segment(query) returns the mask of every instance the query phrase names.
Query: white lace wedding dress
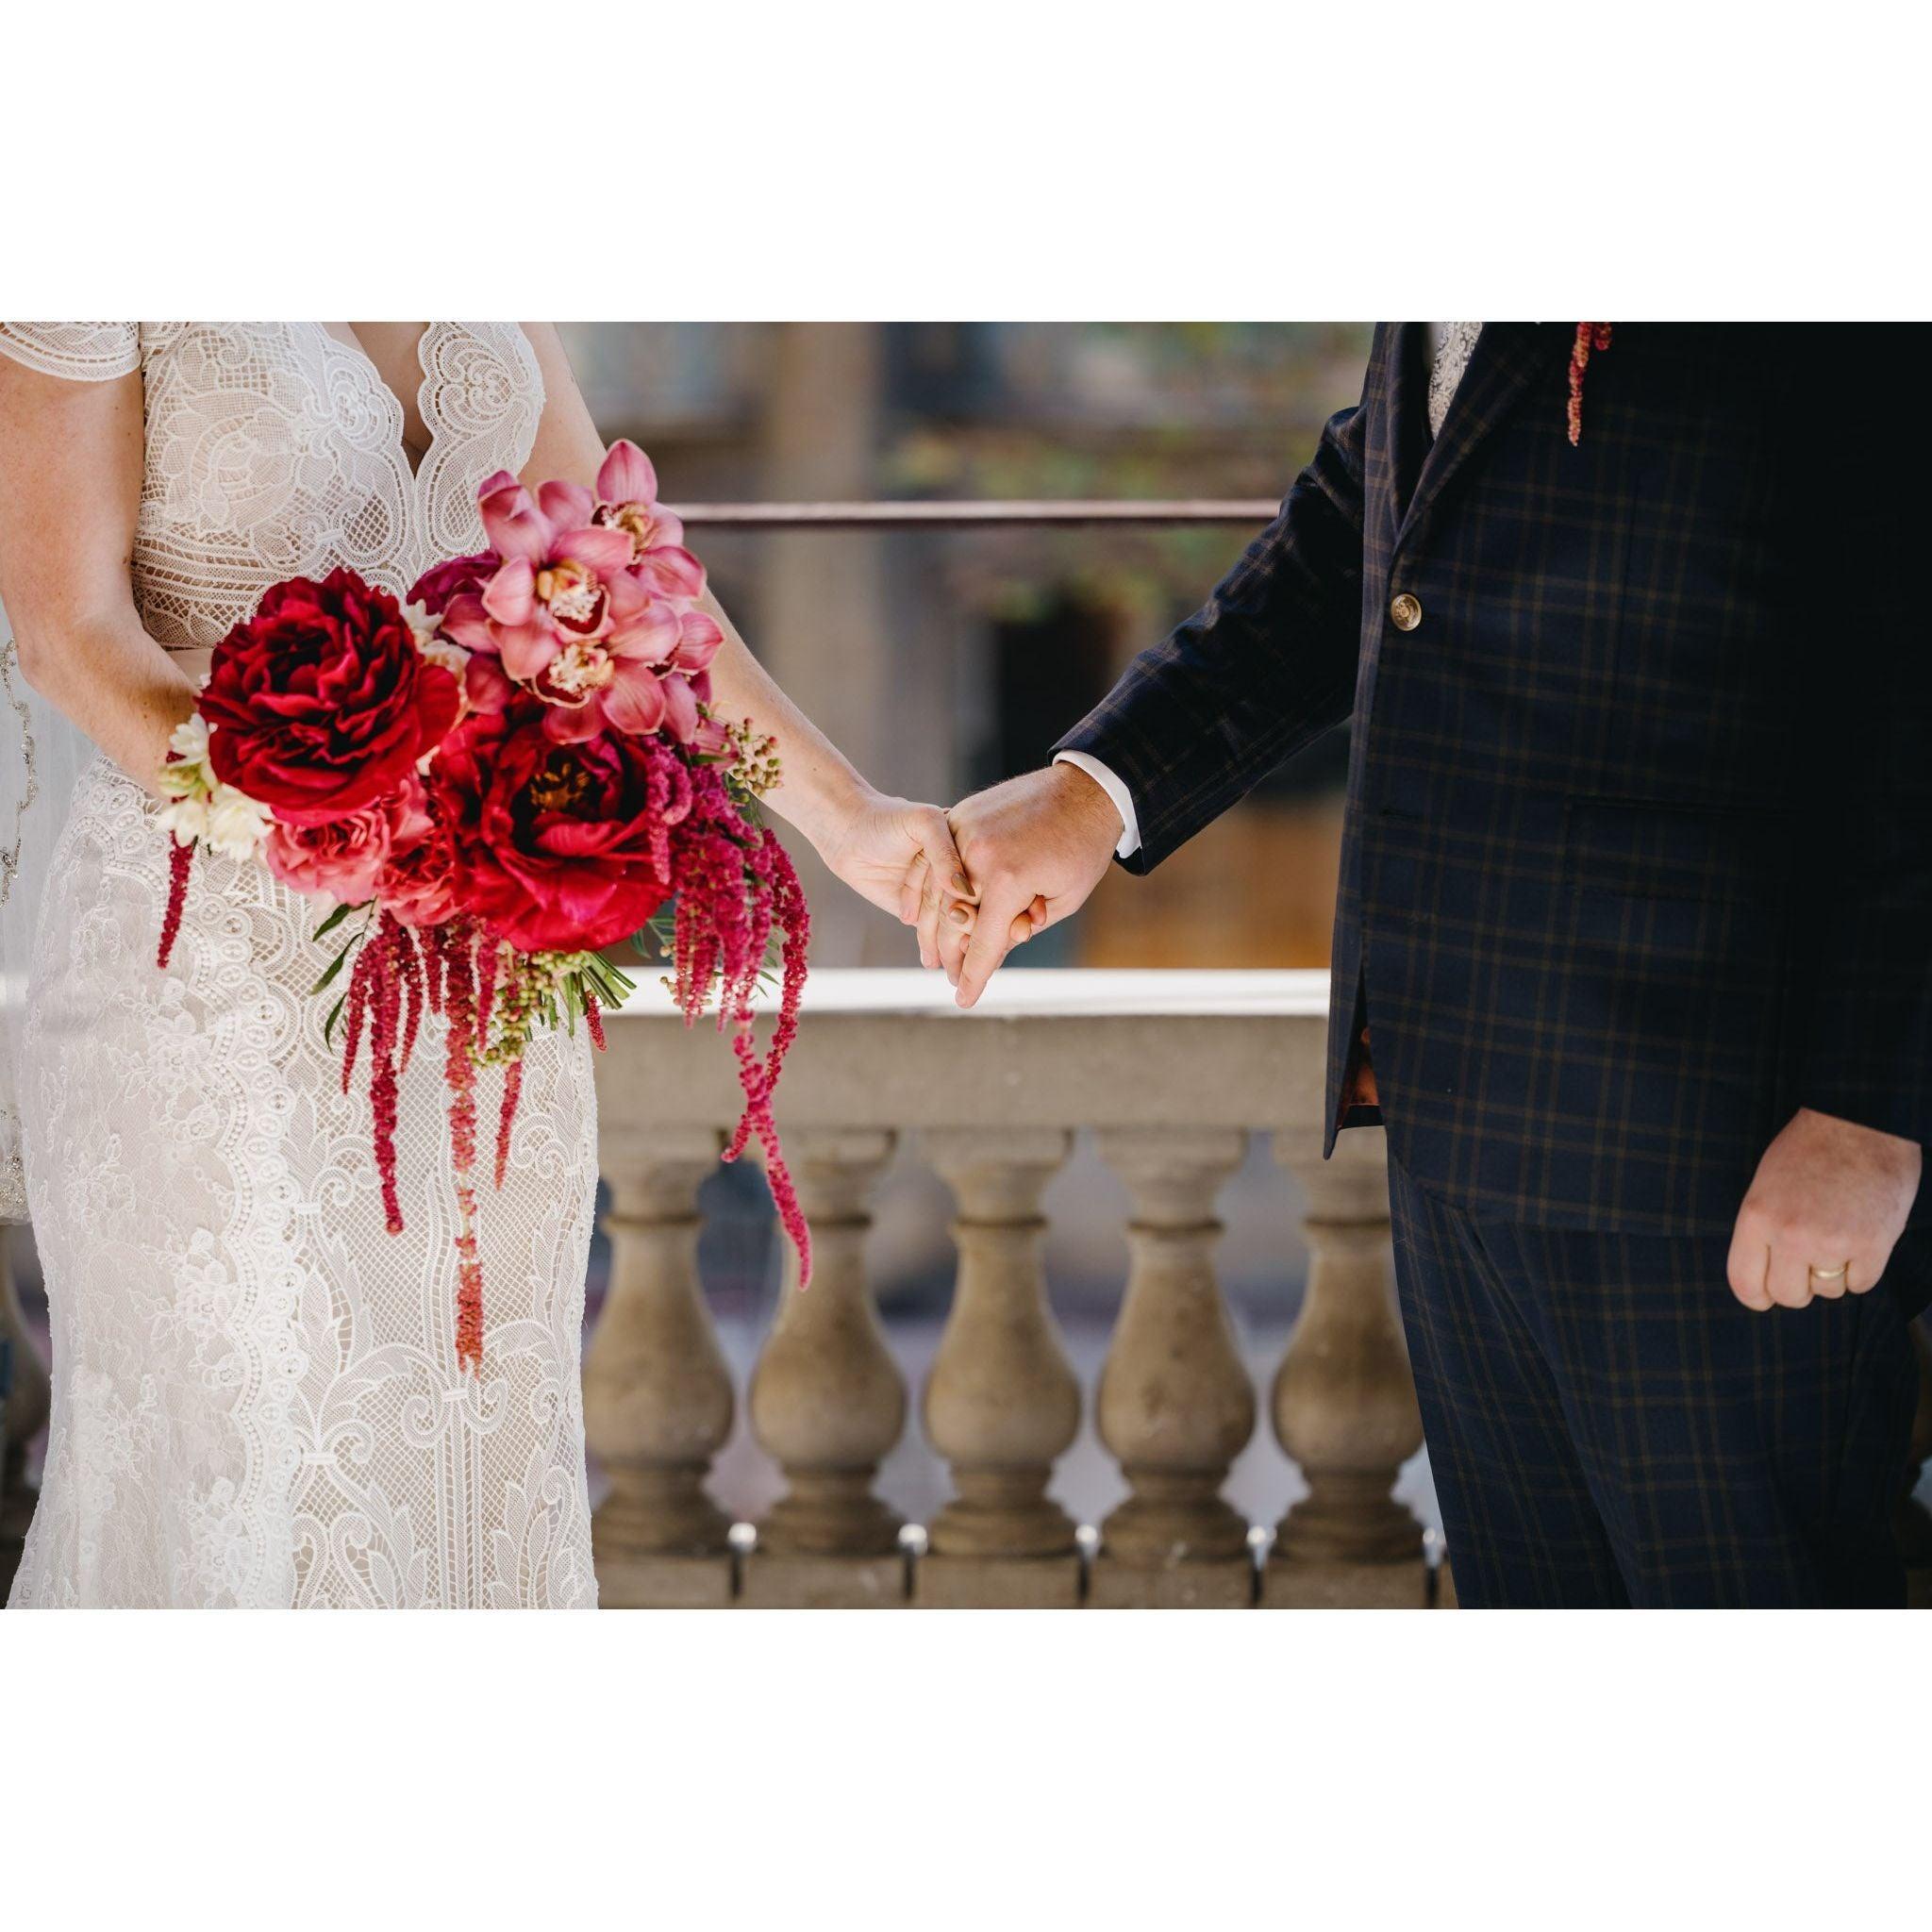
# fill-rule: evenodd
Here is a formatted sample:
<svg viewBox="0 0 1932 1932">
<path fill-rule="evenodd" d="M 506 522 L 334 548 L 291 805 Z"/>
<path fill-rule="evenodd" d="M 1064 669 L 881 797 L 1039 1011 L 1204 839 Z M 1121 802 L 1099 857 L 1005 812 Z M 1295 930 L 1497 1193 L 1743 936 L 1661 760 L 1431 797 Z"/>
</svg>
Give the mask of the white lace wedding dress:
<svg viewBox="0 0 1932 1932">
<path fill-rule="evenodd" d="M 596 1166 L 594 1103 L 586 1041 L 545 1035 L 530 1054 L 507 1184 L 481 1196 L 487 1334 L 483 1374 L 460 1374 L 441 1041 L 429 1018 L 403 1086 L 398 1152 L 407 1233 L 385 1232 L 362 1081 L 346 1099 L 310 987 L 328 954 L 309 939 L 318 912 L 254 866 L 199 854 L 170 969 L 154 964 L 168 880 L 167 844 L 144 792 L 99 757 L 81 778 L 40 919 L 22 1043 L 20 1093 L 26 1193 L 52 1309 L 54 1397 L 42 1493 L 11 1600 L 15 1606 L 589 1606 L 594 1603 L 580 1399 L 579 1332 Z M 430 324 L 421 344 L 420 412 L 432 439 L 417 474 L 405 455 L 402 408 L 365 355 L 315 324 L 0 324 L 0 351 L 56 376 L 94 381 L 141 372 L 145 399 L 145 474 L 133 556 L 134 592 L 147 630 L 171 650 L 212 646 L 275 580 L 347 565 L 400 593 L 432 558 L 481 548 L 475 484 L 527 460 L 543 398 L 535 355 L 515 325 Z"/>
</svg>

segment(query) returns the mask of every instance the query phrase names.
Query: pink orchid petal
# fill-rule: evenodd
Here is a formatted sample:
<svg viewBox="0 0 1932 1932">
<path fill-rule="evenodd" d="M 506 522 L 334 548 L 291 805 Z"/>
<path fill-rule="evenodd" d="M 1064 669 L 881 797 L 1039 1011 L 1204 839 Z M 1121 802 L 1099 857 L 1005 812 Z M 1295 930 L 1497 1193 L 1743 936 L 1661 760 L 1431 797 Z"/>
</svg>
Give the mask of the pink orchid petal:
<svg viewBox="0 0 1932 1932">
<path fill-rule="evenodd" d="M 645 736 L 658 729 L 665 716 L 666 699 L 662 683 L 649 669 L 627 661 L 620 661 L 615 678 L 603 693 L 604 715 L 615 728 L 634 736 Z"/>
<path fill-rule="evenodd" d="M 602 575 L 613 575 L 624 571 L 630 563 L 632 551 L 631 540 L 626 532 L 612 528 L 587 526 L 563 530 L 555 541 L 554 557 L 571 558 Z"/>
<path fill-rule="evenodd" d="M 680 633 L 675 659 L 679 669 L 692 674 L 708 670 L 724 640 L 723 628 L 707 614 L 699 611 L 688 611 L 681 617 Z"/>
<path fill-rule="evenodd" d="M 665 703 L 665 727 L 675 741 L 683 744 L 689 744 L 696 733 L 700 723 L 698 702 L 687 680 L 680 675 L 673 675 L 661 681 Z"/>
<path fill-rule="evenodd" d="M 531 500 L 527 491 L 506 473 L 497 473 L 507 481 L 479 492 L 479 512 L 492 549 L 504 558 L 522 558 L 533 562 L 541 561 L 548 554 L 555 528 Z"/>
<path fill-rule="evenodd" d="M 464 592 L 453 599 L 442 615 L 441 633 L 473 651 L 495 652 L 496 646 L 494 634 L 480 596 L 473 592 Z"/>
<path fill-rule="evenodd" d="M 628 571 L 625 569 L 605 579 L 609 616 L 614 629 L 623 630 L 650 608 L 653 602 L 650 591 Z"/>
<path fill-rule="evenodd" d="M 558 654 L 560 646 L 555 633 L 546 625 L 531 624 L 523 625 L 501 627 L 497 634 L 503 667 L 512 678 L 525 683 L 538 676 Z"/>
<path fill-rule="evenodd" d="M 653 525 L 651 550 L 662 546 L 682 546 L 684 542 L 684 526 L 680 517 L 654 506 L 652 510 Z"/>
<path fill-rule="evenodd" d="M 496 659 L 487 654 L 472 657 L 465 673 L 465 693 L 474 710 L 497 713 L 507 708 L 514 692 L 514 687 Z"/>
<path fill-rule="evenodd" d="M 531 558 L 517 555 L 503 564 L 480 595 L 482 608 L 491 619 L 504 625 L 524 625 L 531 620 L 535 608 L 535 569 Z"/>
<path fill-rule="evenodd" d="M 695 556 L 678 545 L 651 548 L 638 562 L 636 570 L 645 583 L 663 595 L 690 599 L 702 595 L 706 581 L 704 568 Z"/>
<path fill-rule="evenodd" d="M 654 505 L 657 496 L 658 481 L 654 466 L 641 449 L 629 440 L 622 440 L 611 446 L 598 473 L 597 494 L 603 502 L 614 505 L 634 502 Z"/>
<path fill-rule="evenodd" d="M 573 529 L 590 525 L 594 508 L 594 499 L 591 491 L 583 486 L 563 481 L 552 480 L 540 485 L 538 495 L 542 511 L 558 529 Z"/>
<path fill-rule="evenodd" d="M 661 602 L 648 602 L 620 624 L 615 622 L 605 646 L 612 656 L 642 663 L 660 664 L 669 661 L 677 648 L 680 637 L 679 616 L 673 607 Z"/>
</svg>

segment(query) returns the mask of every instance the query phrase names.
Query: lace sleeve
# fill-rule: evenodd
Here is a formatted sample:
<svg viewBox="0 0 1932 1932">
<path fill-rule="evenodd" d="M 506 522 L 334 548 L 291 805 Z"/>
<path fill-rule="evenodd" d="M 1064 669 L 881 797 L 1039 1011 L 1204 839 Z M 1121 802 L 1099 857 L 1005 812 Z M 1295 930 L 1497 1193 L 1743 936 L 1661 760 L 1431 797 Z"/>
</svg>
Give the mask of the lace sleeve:
<svg viewBox="0 0 1932 1932">
<path fill-rule="evenodd" d="M 106 381 L 131 374 L 140 367 L 139 324 L 129 322 L 0 322 L 0 353 L 43 374 L 75 381 Z"/>
</svg>

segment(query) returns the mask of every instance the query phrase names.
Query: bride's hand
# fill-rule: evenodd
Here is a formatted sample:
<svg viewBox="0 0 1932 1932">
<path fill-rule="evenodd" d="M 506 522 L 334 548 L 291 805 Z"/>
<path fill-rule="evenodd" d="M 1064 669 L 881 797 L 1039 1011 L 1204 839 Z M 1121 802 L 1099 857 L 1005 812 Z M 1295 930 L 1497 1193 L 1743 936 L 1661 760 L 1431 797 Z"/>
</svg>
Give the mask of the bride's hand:
<svg viewBox="0 0 1932 1932">
<path fill-rule="evenodd" d="M 953 841 L 944 811 L 939 808 L 867 791 L 817 848 L 832 873 L 862 897 L 917 929 L 922 964 L 930 969 L 939 966 L 938 927 L 942 918 L 960 932 L 971 932 L 975 896 Z M 925 891 L 929 877 L 936 890 Z"/>
</svg>

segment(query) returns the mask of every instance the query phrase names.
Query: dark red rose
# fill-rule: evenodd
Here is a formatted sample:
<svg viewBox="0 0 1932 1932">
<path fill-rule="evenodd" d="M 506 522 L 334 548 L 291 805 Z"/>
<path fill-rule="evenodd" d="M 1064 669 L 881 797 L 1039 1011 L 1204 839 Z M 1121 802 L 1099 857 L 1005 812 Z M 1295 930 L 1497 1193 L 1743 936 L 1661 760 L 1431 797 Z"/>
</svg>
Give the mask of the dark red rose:
<svg viewBox="0 0 1932 1932">
<path fill-rule="evenodd" d="M 269 807 L 278 820 L 311 825 L 358 809 L 399 786 L 445 735 L 458 715 L 460 695 L 453 675 L 423 658 L 394 599 L 347 569 L 337 569 L 320 583 L 296 577 L 268 591 L 255 614 L 219 643 L 199 708 L 211 728 L 209 758 L 217 776 Z"/>
<path fill-rule="evenodd" d="M 507 711 L 472 713 L 443 742 L 429 774 L 440 816 L 451 834 L 463 905 L 502 940 L 522 951 L 594 951 L 638 932 L 671 893 L 669 831 L 690 809 L 690 776 L 676 752 L 658 739 L 609 734 L 580 742 L 559 743 L 544 730 L 545 708 L 525 699 Z"/>
<path fill-rule="evenodd" d="M 423 604 L 430 615 L 441 615 L 455 596 L 468 592 L 481 592 L 502 562 L 492 551 L 486 551 L 455 558 L 430 568 L 410 589 L 407 601 Z"/>
</svg>

